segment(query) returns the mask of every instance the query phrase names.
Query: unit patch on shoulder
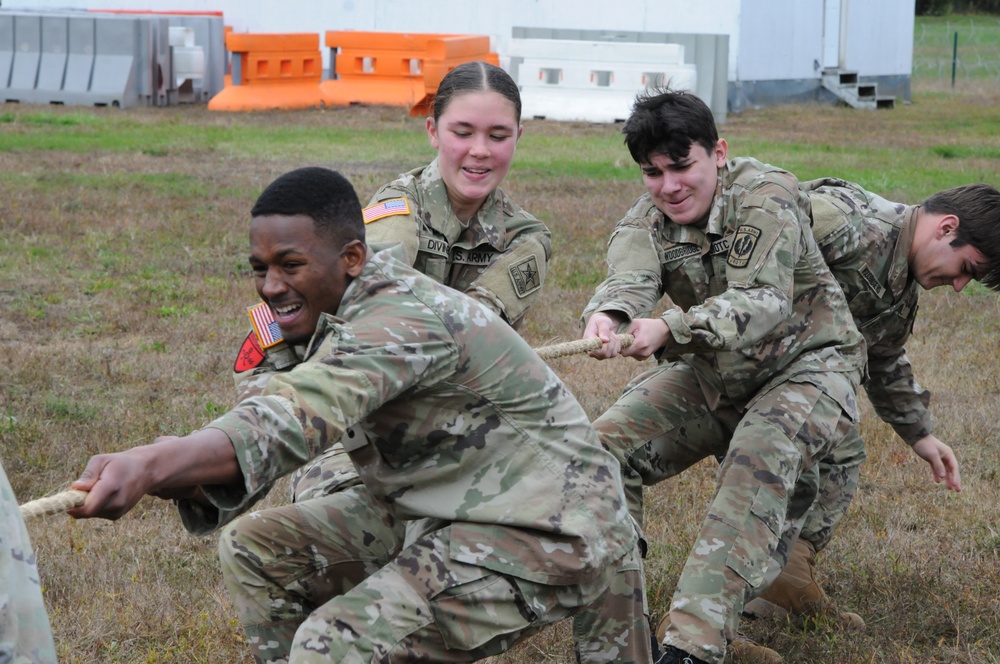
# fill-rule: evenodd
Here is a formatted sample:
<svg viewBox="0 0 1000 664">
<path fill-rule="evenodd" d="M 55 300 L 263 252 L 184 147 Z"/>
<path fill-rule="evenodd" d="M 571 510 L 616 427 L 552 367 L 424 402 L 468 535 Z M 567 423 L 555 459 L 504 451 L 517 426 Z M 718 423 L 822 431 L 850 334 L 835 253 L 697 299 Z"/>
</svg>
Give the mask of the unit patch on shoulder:
<svg viewBox="0 0 1000 664">
<path fill-rule="evenodd" d="M 740 225 L 737 230 L 731 246 L 727 260 L 728 265 L 738 268 L 745 268 L 748 264 L 762 232 L 755 227 L 748 225 Z"/>
<path fill-rule="evenodd" d="M 408 199 L 404 198 L 395 198 L 382 201 L 376 204 L 367 207 L 363 209 L 363 219 L 365 224 L 370 223 L 389 216 L 398 215 L 406 215 L 410 214 L 410 209 Z"/>
<path fill-rule="evenodd" d="M 519 298 L 523 298 L 537 290 L 541 287 L 540 277 L 537 262 L 535 257 L 531 256 L 510 267 L 509 272 L 514 288 L 516 294 Z"/>
<path fill-rule="evenodd" d="M 235 373 L 240 373 L 254 369 L 261 365 L 265 358 L 265 355 L 257 339 L 255 331 L 248 332 L 248 334 L 239 351 L 235 361 L 233 369 Z"/>
</svg>

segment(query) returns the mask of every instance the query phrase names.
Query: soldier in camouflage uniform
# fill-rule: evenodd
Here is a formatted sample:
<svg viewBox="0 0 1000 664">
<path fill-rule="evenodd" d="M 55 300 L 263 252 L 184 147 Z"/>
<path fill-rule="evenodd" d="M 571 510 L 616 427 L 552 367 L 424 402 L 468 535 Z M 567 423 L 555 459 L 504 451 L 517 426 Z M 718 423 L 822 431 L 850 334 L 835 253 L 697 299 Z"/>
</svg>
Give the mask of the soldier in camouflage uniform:
<svg viewBox="0 0 1000 664">
<path fill-rule="evenodd" d="M 599 337 L 604 346 L 591 354 L 601 359 L 621 354 L 643 359 L 655 354 L 661 363 L 635 379 L 616 403 L 594 423 L 602 442 L 622 461 L 627 496 L 634 518 L 642 519 L 642 485 L 659 482 L 714 454 L 722 457 L 716 492 L 698 537 L 678 581 L 664 628 L 662 662 L 722 662 L 735 639 L 743 605 L 774 571 L 771 557 L 789 549 L 818 490 L 818 461 L 834 453 L 858 418 L 856 391 L 864 371 L 864 346 L 842 293 L 825 264 L 809 228 L 809 203 L 791 174 L 748 158 L 727 160 L 727 143 L 719 138 L 710 109 L 693 94 L 667 91 L 640 96 L 624 128 L 628 148 L 641 169 L 647 189 L 615 228 L 608 249 L 609 275 L 584 311 L 585 337 Z M 775 651 L 757 646 L 752 655 L 766 661 L 781 661 Z M 663 294 L 671 300 L 661 318 L 648 317 Z M 636 341 L 623 351 L 616 330 L 632 333 Z"/>
<path fill-rule="evenodd" d="M 972 184 L 938 192 L 916 206 L 891 202 L 858 186 L 835 178 L 825 178 L 799 184 L 811 201 L 814 238 L 845 294 L 855 321 L 867 342 L 869 379 L 864 386 L 876 413 L 930 466 L 935 480 L 958 492 L 960 488 L 959 466 L 952 448 L 935 436 L 928 406 L 931 394 L 916 381 L 904 347 L 916 317 L 919 290 L 949 285 L 958 293 L 974 278 L 996 291 L 1000 286 L 1000 191 L 986 184 Z M 834 457 L 820 463 L 820 493 L 778 579 L 745 608 L 749 615 L 832 615 L 851 627 L 865 626 L 859 615 L 840 611 L 813 578 L 815 555 L 826 547 L 856 492 L 865 446 L 856 428 Z"/>
<path fill-rule="evenodd" d="M 364 213 L 368 243 L 402 243 L 406 261 L 418 271 L 485 304 L 516 329 L 540 293 L 551 251 L 550 233 L 546 226 L 522 209 L 499 188 L 508 171 L 523 127 L 520 123 L 521 101 L 517 85 L 503 69 L 481 61 L 461 64 L 443 78 L 434 98 L 433 116 L 426 119 L 428 138 L 439 155 L 430 165 L 408 172 L 376 191 Z M 341 447 L 336 446 L 294 474 L 292 481 L 292 498 L 297 501 L 334 492 L 355 474 Z"/>
<path fill-rule="evenodd" d="M 420 274 L 394 257 L 399 248 L 376 252 L 365 246 L 361 210 L 349 182 L 327 169 L 307 168 L 284 175 L 266 189 L 252 210 L 251 261 L 258 289 L 290 345 L 306 347 L 301 362 L 285 372 L 261 374 L 235 409 L 187 437 L 158 439 L 154 444 L 92 459 L 75 487 L 90 492 L 83 507 L 71 511 L 72 516 L 118 518 L 147 493 L 177 499 L 186 528 L 200 535 L 225 526 L 219 545 L 223 572 L 258 662 L 471 661 L 505 651 L 522 639 L 599 601 L 623 565 L 637 558 L 637 533 L 626 509 L 617 462 L 599 444 L 583 410 L 561 382 L 514 331 L 485 306 Z M 256 512 L 225 525 L 264 495 L 274 482 L 334 443 L 342 440 L 367 489 L 404 527 L 404 539 L 388 563 L 374 570 L 322 566 L 329 548 L 368 546 L 365 524 L 347 523 L 341 514 L 293 505 Z M 630 593 L 641 604 L 639 588 Z"/>
<path fill-rule="evenodd" d="M 430 164 L 407 173 L 378 189 L 363 212 L 369 243 L 400 243 L 404 248 L 406 261 L 422 273 L 481 302 L 516 329 L 541 292 L 551 251 L 550 235 L 547 227 L 514 202 L 500 187 L 508 171 L 523 128 L 520 123 L 521 101 L 517 85 L 503 69 L 483 62 L 461 64 L 445 76 L 436 92 L 432 116 L 425 121 L 428 137 L 439 156 Z M 337 444 L 293 474 L 291 484 L 292 501 L 300 504 L 327 495 L 322 510 L 344 515 L 345 520 L 380 525 L 368 529 L 362 564 L 370 568 L 383 565 L 402 543 L 403 526 L 367 493 L 342 445 Z M 577 648 L 581 662 L 607 662 L 609 644 L 615 644 L 618 659 L 642 661 L 647 644 L 635 638 L 634 622 L 647 621 L 647 616 L 616 613 L 601 618 L 584 613 L 577 621 Z M 621 589 L 621 611 L 633 609 L 631 590 L 644 581 L 638 564 L 626 567 L 613 587 Z M 249 375 L 239 374 L 236 379 L 238 392 L 244 392 Z M 258 374 L 275 368 L 269 361 L 250 373 Z"/>
<path fill-rule="evenodd" d="M 0 664 L 55 664 L 56 658 L 49 620 L 44 605 L 34 555 L 20 509 L 2 465 L 0 465 Z"/>
</svg>

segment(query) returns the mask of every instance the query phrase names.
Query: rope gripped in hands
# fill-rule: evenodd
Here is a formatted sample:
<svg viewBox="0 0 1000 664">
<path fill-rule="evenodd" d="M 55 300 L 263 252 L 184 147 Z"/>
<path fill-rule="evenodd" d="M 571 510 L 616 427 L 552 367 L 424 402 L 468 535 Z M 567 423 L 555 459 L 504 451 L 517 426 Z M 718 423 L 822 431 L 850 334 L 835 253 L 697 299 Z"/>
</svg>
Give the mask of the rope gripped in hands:
<svg viewBox="0 0 1000 664">
<path fill-rule="evenodd" d="M 21 505 L 22 517 L 26 520 L 65 512 L 69 510 L 83 505 L 88 492 L 72 489 L 47 497 L 37 499 Z M 567 342 L 535 348 L 536 353 L 544 360 L 548 360 L 577 354 L 599 349 L 603 343 L 596 337 Z M 623 349 L 634 342 L 634 336 L 627 334 L 619 335 Z"/>
</svg>

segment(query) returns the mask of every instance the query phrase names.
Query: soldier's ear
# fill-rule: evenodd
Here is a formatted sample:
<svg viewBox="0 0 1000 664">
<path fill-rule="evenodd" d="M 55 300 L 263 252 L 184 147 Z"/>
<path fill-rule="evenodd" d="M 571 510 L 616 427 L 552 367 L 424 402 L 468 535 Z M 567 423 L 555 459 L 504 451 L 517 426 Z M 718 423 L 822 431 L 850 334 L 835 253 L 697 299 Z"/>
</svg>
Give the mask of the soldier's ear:
<svg viewBox="0 0 1000 664">
<path fill-rule="evenodd" d="M 938 233 L 940 237 L 947 237 L 956 234 L 959 224 L 959 219 L 956 215 L 950 214 L 945 214 L 938 221 Z"/>
<path fill-rule="evenodd" d="M 728 145 L 725 139 L 719 138 L 712 155 L 715 160 L 717 168 L 722 168 L 727 160 L 728 152 Z"/>
<path fill-rule="evenodd" d="M 439 142 L 436 122 L 433 117 L 428 117 L 426 121 L 426 130 L 431 147 L 436 150 L 439 146 Z"/>
<path fill-rule="evenodd" d="M 367 256 L 367 248 L 365 244 L 358 240 L 352 240 L 343 247 L 341 251 L 341 257 L 344 262 L 344 267 L 346 274 L 352 278 L 359 276 L 363 269 Z"/>
</svg>

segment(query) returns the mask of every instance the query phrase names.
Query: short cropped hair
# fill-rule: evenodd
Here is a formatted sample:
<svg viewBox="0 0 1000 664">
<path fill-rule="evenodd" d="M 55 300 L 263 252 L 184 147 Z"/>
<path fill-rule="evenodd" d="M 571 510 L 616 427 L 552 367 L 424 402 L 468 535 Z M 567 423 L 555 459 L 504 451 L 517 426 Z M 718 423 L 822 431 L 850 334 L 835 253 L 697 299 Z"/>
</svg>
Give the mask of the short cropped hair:
<svg viewBox="0 0 1000 664">
<path fill-rule="evenodd" d="M 365 241 L 365 229 L 360 201 L 352 184 L 338 172 L 323 167 L 305 167 L 288 172 L 280 176 L 264 189 L 251 210 L 251 216 L 279 215 L 284 216 L 304 215 L 313 219 L 318 233 L 328 237 L 343 246 L 353 240 Z"/>
<path fill-rule="evenodd" d="M 624 124 L 622 131 L 625 136 L 625 143 L 633 159 L 639 164 L 649 163 L 650 156 L 656 154 L 664 155 L 677 162 L 686 159 L 693 144 L 701 145 L 710 154 L 714 150 L 719 138 L 712 111 L 702 100 L 692 93 L 684 91 L 675 91 L 668 88 L 657 88 L 639 94 L 636 98 L 630 115 Z"/>
<path fill-rule="evenodd" d="M 438 121 L 454 97 L 466 93 L 480 91 L 492 91 L 498 93 L 512 102 L 515 108 L 516 123 L 520 123 L 522 104 L 518 87 L 509 74 L 500 67 L 481 61 L 476 61 L 460 64 L 443 77 L 439 85 L 433 101 L 433 119 Z"/>
<path fill-rule="evenodd" d="M 1000 191 L 988 184 L 978 183 L 956 187 L 938 192 L 927 198 L 922 205 L 926 212 L 934 214 L 954 214 L 959 220 L 956 237 L 949 245 L 956 248 L 971 245 L 985 256 L 985 263 L 979 266 L 978 280 L 992 290 L 1000 291 Z"/>
</svg>

